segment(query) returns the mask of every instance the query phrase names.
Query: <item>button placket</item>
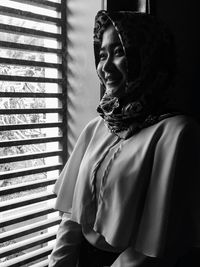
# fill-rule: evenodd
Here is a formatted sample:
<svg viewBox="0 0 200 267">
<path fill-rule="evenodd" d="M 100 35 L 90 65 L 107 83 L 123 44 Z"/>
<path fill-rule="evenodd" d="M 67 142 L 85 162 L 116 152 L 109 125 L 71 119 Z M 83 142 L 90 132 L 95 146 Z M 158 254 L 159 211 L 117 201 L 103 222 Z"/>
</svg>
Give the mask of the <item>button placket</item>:
<svg viewBox="0 0 200 267">
<path fill-rule="evenodd" d="M 109 152 L 111 148 L 117 144 L 120 140 L 121 139 L 117 137 L 117 138 L 108 148 L 99 160 L 95 165 L 92 171 L 91 182 L 91 188 L 92 198 L 92 202 L 95 201 L 96 205 L 96 212 L 97 210 L 97 203 L 96 186 L 96 181 L 97 173 L 99 169 L 101 164 Z"/>
<path fill-rule="evenodd" d="M 104 193 L 106 189 L 106 184 L 109 173 L 115 160 L 119 155 L 122 149 L 123 144 L 123 140 L 122 140 L 119 146 L 113 154 L 113 155 L 109 161 L 107 166 L 103 174 L 101 181 L 100 190 L 98 200 L 98 207 L 99 207 L 103 204 L 104 200 Z M 108 152 L 109 154 L 110 149 L 114 146 L 110 147 L 109 151 Z"/>
</svg>

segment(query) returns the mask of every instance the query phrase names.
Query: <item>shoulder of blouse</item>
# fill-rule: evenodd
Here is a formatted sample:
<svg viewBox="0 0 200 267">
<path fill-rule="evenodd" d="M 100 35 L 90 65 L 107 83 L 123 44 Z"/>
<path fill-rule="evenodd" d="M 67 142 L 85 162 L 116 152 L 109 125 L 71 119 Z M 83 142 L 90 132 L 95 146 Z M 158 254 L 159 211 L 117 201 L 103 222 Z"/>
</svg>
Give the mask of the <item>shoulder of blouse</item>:
<svg viewBox="0 0 200 267">
<path fill-rule="evenodd" d="M 99 116 L 97 117 L 96 117 L 87 123 L 85 127 L 83 129 L 80 135 L 79 136 L 77 141 L 74 147 L 73 151 L 77 149 L 78 146 L 82 145 L 86 148 L 92 137 L 99 128 L 103 128 L 104 127 L 104 123 L 102 118 Z"/>
<path fill-rule="evenodd" d="M 163 127 L 160 141 L 161 141 L 166 150 L 166 145 L 167 143 L 170 148 L 174 142 L 176 147 L 180 152 L 180 153 L 189 155 L 192 157 L 196 156 L 200 158 L 200 125 L 196 119 L 192 117 L 184 115 L 176 115 L 178 116 L 171 117 L 166 119 L 162 121 L 160 126 Z"/>
<path fill-rule="evenodd" d="M 179 131 L 184 133 L 185 132 L 190 132 L 194 134 L 200 134 L 200 125 L 196 119 L 190 116 L 184 115 L 174 115 L 176 116 L 169 117 L 165 119 L 162 120 L 155 125 L 157 127 L 158 125 L 163 128 L 166 132 L 170 132 L 169 133 L 173 131 L 174 132 Z"/>
<path fill-rule="evenodd" d="M 98 116 L 94 118 L 88 122 L 81 133 L 81 135 L 80 136 L 86 133 L 87 134 L 93 134 L 96 130 L 98 128 L 104 126 L 104 124 L 103 119 L 99 116 Z"/>
<path fill-rule="evenodd" d="M 195 135 L 199 136 L 200 132 L 200 125 L 196 119 L 190 116 L 182 115 L 178 115 L 167 119 L 166 120 L 165 124 L 170 128 L 179 130 L 183 133 L 186 132 L 190 133 L 190 134 L 195 136 Z"/>
</svg>

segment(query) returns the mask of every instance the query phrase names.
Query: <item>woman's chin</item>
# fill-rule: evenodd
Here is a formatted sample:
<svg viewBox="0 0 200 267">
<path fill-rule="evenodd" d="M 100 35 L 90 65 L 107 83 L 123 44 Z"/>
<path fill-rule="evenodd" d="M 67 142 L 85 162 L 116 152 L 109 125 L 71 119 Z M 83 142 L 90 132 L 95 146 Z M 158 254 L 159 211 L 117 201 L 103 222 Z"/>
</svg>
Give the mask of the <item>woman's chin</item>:
<svg viewBox="0 0 200 267">
<path fill-rule="evenodd" d="M 106 88 L 106 94 L 111 96 L 115 96 L 116 93 L 118 91 L 111 88 Z"/>
<path fill-rule="evenodd" d="M 118 97 L 123 94 L 124 89 L 123 91 L 121 88 L 117 87 L 106 87 L 106 94 L 114 97 Z"/>
</svg>

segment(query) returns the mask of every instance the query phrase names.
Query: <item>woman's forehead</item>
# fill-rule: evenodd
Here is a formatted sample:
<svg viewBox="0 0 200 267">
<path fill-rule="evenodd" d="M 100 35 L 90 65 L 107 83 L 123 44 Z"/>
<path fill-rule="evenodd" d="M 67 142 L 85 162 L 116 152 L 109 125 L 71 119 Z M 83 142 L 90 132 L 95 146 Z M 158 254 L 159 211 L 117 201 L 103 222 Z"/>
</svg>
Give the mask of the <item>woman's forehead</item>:
<svg viewBox="0 0 200 267">
<path fill-rule="evenodd" d="M 116 46 L 122 45 L 121 44 L 118 34 L 113 25 L 109 25 L 105 30 L 103 34 L 102 39 L 101 48 L 104 48 Z"/>
</svg>

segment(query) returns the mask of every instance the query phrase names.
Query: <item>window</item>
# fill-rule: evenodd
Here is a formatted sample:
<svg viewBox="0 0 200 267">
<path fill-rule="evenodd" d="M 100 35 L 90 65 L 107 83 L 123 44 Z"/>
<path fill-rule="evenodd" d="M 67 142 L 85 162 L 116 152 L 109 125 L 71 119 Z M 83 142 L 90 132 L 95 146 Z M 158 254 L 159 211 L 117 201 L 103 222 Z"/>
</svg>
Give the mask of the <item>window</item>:
<svg viewBox="0 0 200 267">
<path fill-rule="evenodd" d="M 0 266 L 47 266 L 47 257 L 52 248 L 51 241 L 55 239 L 57 226 L 60 221 L 58 214 L 54 210 L 52 201 L 55 197 L 51 187 L 55 182 L 67 158 L 67 142 L 66 119 L 67 113 L 66 62 L 66 0 L 0 0 L 0 7 L 0 130 Z"/>
</svg>

